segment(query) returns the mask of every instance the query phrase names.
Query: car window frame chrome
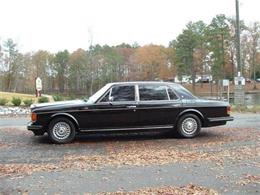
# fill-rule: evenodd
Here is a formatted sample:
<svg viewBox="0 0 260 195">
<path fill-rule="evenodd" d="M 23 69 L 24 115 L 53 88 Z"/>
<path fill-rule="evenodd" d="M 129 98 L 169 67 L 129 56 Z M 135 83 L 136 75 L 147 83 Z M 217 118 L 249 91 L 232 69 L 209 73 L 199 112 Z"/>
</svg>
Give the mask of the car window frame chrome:
<svg viewBox="0 0 260 195">
<path fill-rule="evenodd" d="M 100 96 L 97 101 L 93 103 L 96 104 L 100 104 L 98 103 L 102 104 L 107 103 L 109 102 L 101 102 L 101 100 L 108 94 L 106 93 L 110 93 L 111 93 L 111 89 L 113 85 L 112 86 L 111 85 L 109 89 L 108 87 L 108 89 L 102 96 L 101 94 L 101 98 Z M 110 98 L 110 94 L 109 95 Z"/>
<path fill-rule="evenodd" d="M 113 101 L 113 103 L 133 103 L 146 102 L 150 103 L 154 102 L 158 102 L 158 101 L 163 103 L 170 102 L 176 102 L 182 100 L 182 99 L 176 91 L 173 86 L 166 83 L 135 83 L 131 84 L 117 84 L 111 85 L 109 89 L 93 104 L 107 104 L 110 102 L 101 102 L 102 98 L 104 98 L 109 92 L 109 97 L 111 97 L 112 89 L 113 87 L 118 86 L 135 86 L 135 101 Z M 139 87 L 139 85 L 145 85 L 143 84 L 152 85 L 160 85 L 165 86 L 168 98 L 168 100 L 140 100 Z M 177 98 L 178 99 L 171 100 L 169 96 L 168 89 L 166 88 L 168 88 L 172 89 Z"/>
<path fill-rule="evenodd" d="M 135 86 L 136 102 L 139 102 L 140 101 L 139 90 L 139 86 L 137 83 Z"/>
<path fill-rule="evenodd" d="M 171 98 L 170 98 L 167 86 L 165 86 L 165 88 L 168 98 L 168 100 L 171 100 Z"/>
<path fill-rule="evenodd" d="M 106 104 L 110 103 L 121 104 L 126 104 L 137 103 L 136 88 L 136 84 L 116 84 L 114 85 L 113 85 L 99 98 L 95 104 Z M 117 87 L 118 86 L 134 86 L 135 98 L 135 100 L 133 101 L 115 101 L 109 102 L 111 101 L 105 102 L 101 102 L 102 98 L 104 98 L 109 92 L 109 97 L 110 99 L 113 87 Z"/>
<path fill-rule="evenodd" d="M 173 100 L 169 99 L 172 101 L 182 100 L 182 99 L 176 91 L 171 85 L 166 84 L 167 87 L 173 90 L 173 92 L 176 96 L 178 98 Z M 168 89 L 167 90 L 168 92 Z"/>
</svg>

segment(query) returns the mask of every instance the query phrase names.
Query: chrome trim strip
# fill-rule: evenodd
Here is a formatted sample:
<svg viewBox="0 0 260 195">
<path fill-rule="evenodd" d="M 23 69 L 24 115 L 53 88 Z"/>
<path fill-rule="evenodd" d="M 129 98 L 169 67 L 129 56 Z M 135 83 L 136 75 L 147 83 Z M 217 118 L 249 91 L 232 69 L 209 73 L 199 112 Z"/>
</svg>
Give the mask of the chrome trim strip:
<svg viewBox="0 0 260 195">
<path fill-rule="evenodd" d="M 212 122 L 228 121 L 232 121 L 235 119 L 232 117 L 217 117 L 213 118 L 208 118 L 209 121 Z"/>
<path fill-rule="evenodd" d="M 125 110 L 129 110 L 129 107 L 128 109 L 126 104 L 126 108 L 121 108 L 105 109 L 91 109 L 89 108 L 85 110 L 74 110 L 62 111 L 61 109 L 61 113 L 65 113 L 78 112 L 87 112 L 96 111 L 94 112 L 101 111 L 116 111 Z M 165 107 L 142 107 L 144 108 L 140 107 L 141 108 L 136 107 L 136 110 L 140 110 L 155 109 L 168 109 L 177 108 L 174 106 L 169 106 Z M 49 112 L 40 112 L 36 114 L 50 114 L 55 113 L 60 114 L 60 112 L 56 111 L 53 111 Z M 179 103 L 178 105 L 180 105 Z"/>
<path fill-rule="evenodd" d="M 140 127 L 126 128 L 122 128 L 106 129 L 80 129 L 80 131 L 87 132 L 105 131 L 123 131 L 138 130 L 147 130 L 162 129 L 170 129 L 174 127 L 173 125 L 167 125 L 165 126 L 154 126 Z"/>
<path fill-rule="evenodd" d="M 139 86 L 137 85 L 135 85 L 136 99 L 137 103 L 138 102 L 140 101 L 139 92 Z"/>
<path fill-rule="evenodd" d="M 168 100 L 172 100 L 170 99 L 169 92 L 168 92 L 168 89 L 169 87 L 168 86 L 166 87 L 165 85 L 166 93 L 167 93 Z M 168 88 L 167 87 L 168 87 Z"/>
<path fill-rule="evenodd" d="M 43 126 L 41 125 L 33 125 L 32 122 L 29 122 L 27 125 L 27 130 L 42 130 Z"/>
</svg>

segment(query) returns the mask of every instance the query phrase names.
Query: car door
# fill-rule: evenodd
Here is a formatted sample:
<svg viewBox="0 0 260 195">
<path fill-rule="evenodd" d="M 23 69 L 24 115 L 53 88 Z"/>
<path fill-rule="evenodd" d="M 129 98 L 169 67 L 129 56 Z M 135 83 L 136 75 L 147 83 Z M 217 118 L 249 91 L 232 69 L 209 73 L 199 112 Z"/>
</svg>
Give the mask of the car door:
<svg viewBox="0 0 260 195">
<path fill-rule="evenodd" d="M 138 87 L 139 96 L 139 100 L 137 108 L 137 112 L 139 117 L 138 124 L 140 126 L 169 126 L 173 126 L 176 118 L 180 112 L 180 108 L 182 104 L 181 99 L 177 96 L 172 88 L 166 85 L 162 84 L 139 84 Z"/>
<path fill-rule="evenodd" d="M 136 100 L 136 95 L 135 93 L 136 89 L 136 85 L 116 85 L 111 87 L 111 88 L 99 101 L 88 108 L 89 109 L 86 117 L 85 118 L 85 125 L 84 129 L 114 129 L 125 128 L 135 126 L 135 121 L 137 117 L 135 111 L 137 103 Z"/>
</svg>

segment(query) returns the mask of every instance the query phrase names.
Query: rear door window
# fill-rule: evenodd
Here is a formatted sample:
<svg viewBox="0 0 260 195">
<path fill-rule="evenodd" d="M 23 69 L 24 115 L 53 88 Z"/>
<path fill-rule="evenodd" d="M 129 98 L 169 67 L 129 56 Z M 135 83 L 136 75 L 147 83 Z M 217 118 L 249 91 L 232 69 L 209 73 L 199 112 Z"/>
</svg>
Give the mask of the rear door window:
<svg viewBox="0 0 260 195">
<path fill-rule="evenodd" d="M 162 85 L 139 85 L 139 93 L 140 101 L 145 101 L 162 100 L 169 100 L 169 96 L 168 95 L 166 86 Z"/>
</svg>

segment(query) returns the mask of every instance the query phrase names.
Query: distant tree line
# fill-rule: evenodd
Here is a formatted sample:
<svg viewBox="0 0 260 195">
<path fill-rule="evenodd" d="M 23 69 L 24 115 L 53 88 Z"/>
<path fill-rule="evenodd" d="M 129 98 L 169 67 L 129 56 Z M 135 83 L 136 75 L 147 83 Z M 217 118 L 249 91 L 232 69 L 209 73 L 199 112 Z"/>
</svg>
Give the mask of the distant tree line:
<svg viewBox="0 0 260 195">
<path fill-rule="evenodd" d="M 237 72 L 236 65 L 235 21 L 223 15 L 217 15 L 212 20 L 210 24 L 206 24 L 202 21 L 193 22 L 189 22 L 180 35 L 174 40 L 170 41 L 169 46 L 153 45 L 138 46 L 138 44 L 130 45 L 124 43 L 116 46 L 100 45 L 91 45 L 88 50 L 80 49 L 70 53 L 66 50 L 55 53 L 41 50 L 28 53 L 23 53 L 19 52 L 17 45 L 12 39 L 3 40 L 0 44 L 0 91 L 6 91 L 32 93 L 34 92 L 35 78 L 40 77 L 43 82 L 43 93 L 59 93 L 69 95 L 89 95 L 108 82 L 142 80 L 172 80 L 176 75 L 180 80 L 183 75 L 189 75 L 192 79 L 193 86 L 195 86 L 196 75 L 212 75 L 215 81 L 223 79 L 233 79 Z M 242 20 L 241 23 L 241 54 L 243 70 L 243 76 L 254 79 L 260 76 L 260 22 L 255 22 L 247 26 Z"/>
</svg>

